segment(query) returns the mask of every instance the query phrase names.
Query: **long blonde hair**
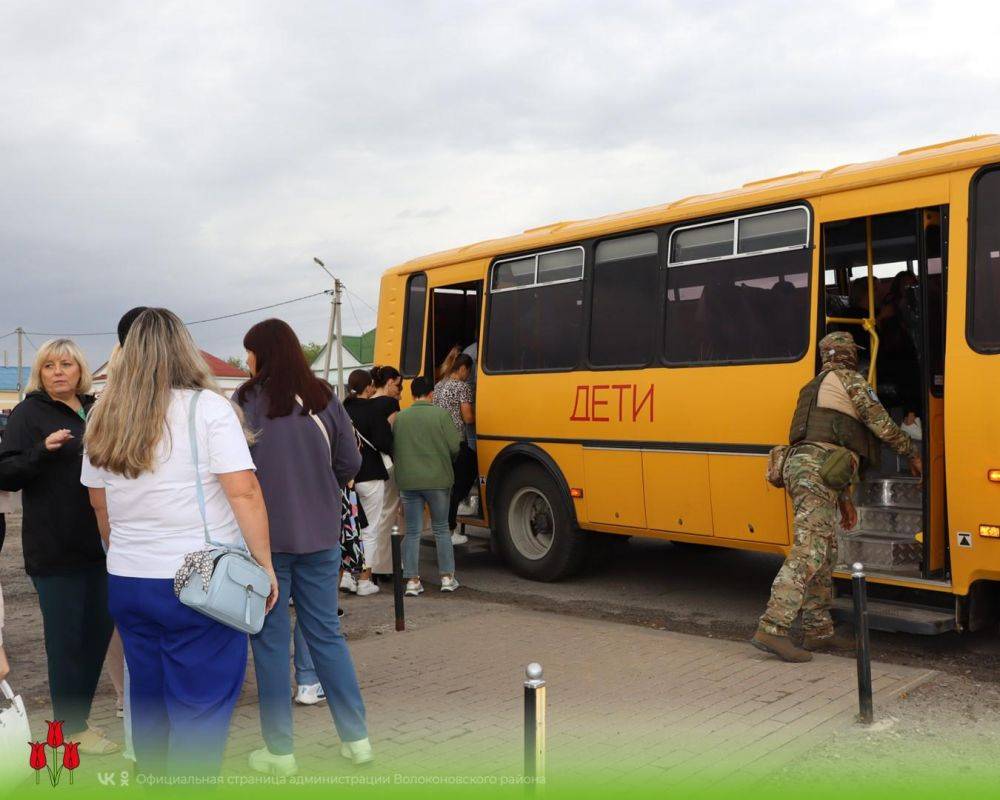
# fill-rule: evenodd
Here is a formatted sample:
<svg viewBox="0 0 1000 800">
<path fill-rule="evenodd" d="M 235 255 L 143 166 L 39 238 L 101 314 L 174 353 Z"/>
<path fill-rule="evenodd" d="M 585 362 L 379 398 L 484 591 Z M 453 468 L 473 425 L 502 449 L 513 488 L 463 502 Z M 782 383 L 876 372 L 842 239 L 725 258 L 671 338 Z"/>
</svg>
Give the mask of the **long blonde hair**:
<svg viewBox="0 0 1000 800">
<path fill-rule="evenodd" d="M 32 392 L 44 389 L 41 377 L 41 370 L 47 362 L 55 358 L 68 357 L 76 361 L 80 369 L 80 376 L 76 391 L 78 395 L 88 394 L 92 386 L 92 376 L 85 356 L 77 344 L 69 338 L 56 338 L 43 343 L 39 349 L 34 360 L 25 392 Z"/>
<path fill-rule="evenodd" d="M 442 363 L 440 364 L 435 373 L 435 379 L 437 383 L 447 377 L 452 371 L 455 361 L 461 353 L 460 347 L 456 344 L 450 349 Z"/>
<path fill-rule="evenodd" d="M 87 453 L 93 465 L 132 479 L 155 468 L 158 445 L 166 432 L 166 417 L 173 389 L 203 389 L 218 392 L 218 387 L 190 334 L 178 317 L 167 309 L 151 308 L 141 313 L 134 322 L 108 376 L 107 385 L 89 416 L 85 439 Z"/>
</svg>

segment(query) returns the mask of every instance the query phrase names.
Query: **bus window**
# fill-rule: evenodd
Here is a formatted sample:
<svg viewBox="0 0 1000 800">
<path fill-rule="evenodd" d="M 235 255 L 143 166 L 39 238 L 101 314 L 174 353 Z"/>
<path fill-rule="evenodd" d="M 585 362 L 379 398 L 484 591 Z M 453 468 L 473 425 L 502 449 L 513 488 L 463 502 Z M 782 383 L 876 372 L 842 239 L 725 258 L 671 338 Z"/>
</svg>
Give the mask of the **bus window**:
<svg viewBox="0 0 1000 800">
<path fill-rule="evenodd" d="M 979 352 L 990 353 L 1000 352 L 1000 314 L 996 313 L 1000 305 L 1000 169 L 994 169 L 981 175 L 975 183 L 973 216 L 974 228 L 970 233 L 973 239 L 968 334 L 969 343 Z"/>
<path fill-rule="evenodd" d="M 484 368 L 491 372 L 517 372 L 573 369 L 579 361 L 579 342 L 582 330 L 583 282 L 584 252 L 582 247 L 575 246 L 554 251 L 498 261 L 492 268 L 489 316 L 486 337 Z"/>
<path fill-rule="evenodd" d="M 798 207 L 746 216 L 723 222 L 677 229 L 672 233 L 667 275 L 667 300 L 665 360 L 672 365 L 691 365 L 799 359 L 806 351 L 809 335 L 809 278 L 812 260 L 808 246 L 809 215 L 807 209 Z"/>
<path fill-rule="evenodd" d="M 594 269 L 589 351 L 591 364 L 595 366 L 645 366 L 652 360 L 658 308 L 657 292 L 658 274 L 658 237 L 653 231 L 636 235 L 602 241 L 596 246 Z"/>
<path fill-rule="evenodd" d="M 427 276 L 421 273 L 410 277 L 407 286 L 403 344 L 403 351 L 401 359 L 401 374 L 406 377 L 413 377 L 420 374 L 422 366 L 424 321 L 426 310 Z"/>
</svg>

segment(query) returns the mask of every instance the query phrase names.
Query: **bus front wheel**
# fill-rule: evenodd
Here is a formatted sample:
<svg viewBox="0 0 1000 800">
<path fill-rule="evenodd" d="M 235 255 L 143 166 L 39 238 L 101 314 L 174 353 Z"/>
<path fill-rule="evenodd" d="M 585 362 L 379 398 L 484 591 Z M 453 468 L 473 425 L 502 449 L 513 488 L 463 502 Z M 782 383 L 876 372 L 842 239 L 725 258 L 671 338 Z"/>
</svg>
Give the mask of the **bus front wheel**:
<svg viewBox="0 0 1000 800">
<path fill-rule="evenodd" d="M 519 466 L 501 483 L 496 513 L 498 540 L 504 557 L 513 570 L 523 577 L 543 581 L 553 581 L 567 576 L 579 569 L 586 554 L 587 539 L 575 526 L 567 498 L 547 470 L 540 465 L 527 463 Z"/>
</svg>

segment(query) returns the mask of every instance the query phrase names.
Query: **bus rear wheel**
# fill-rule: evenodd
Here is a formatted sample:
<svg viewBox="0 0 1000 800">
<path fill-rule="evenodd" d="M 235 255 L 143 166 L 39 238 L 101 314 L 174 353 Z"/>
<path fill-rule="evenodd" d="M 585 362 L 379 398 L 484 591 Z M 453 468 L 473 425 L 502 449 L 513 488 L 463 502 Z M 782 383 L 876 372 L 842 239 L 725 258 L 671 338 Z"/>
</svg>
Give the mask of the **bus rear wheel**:
<svg viewBox="0 0 1000 800">
<path fill-rule="evenodd" d="M 500 487 L 496 514 L 498 540 L 505 559 L 515 573 L 527 578 L 543 581 L 554 581 L 567 576 L 579 569 L 586 555 L 587 538 L 576 527 L 566 498 L 551 475 L 538 464 L 522 464 L 514 469 Z"/>
</svg>

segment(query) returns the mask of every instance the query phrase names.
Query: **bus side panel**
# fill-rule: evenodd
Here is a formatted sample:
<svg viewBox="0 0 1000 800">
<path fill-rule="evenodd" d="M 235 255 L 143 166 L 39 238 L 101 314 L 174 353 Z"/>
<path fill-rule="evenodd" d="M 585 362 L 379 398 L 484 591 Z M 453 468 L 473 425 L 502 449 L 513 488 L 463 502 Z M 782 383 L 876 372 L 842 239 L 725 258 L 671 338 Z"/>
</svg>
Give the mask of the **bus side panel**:
<svg viewBox="0 0 1000 800">
<path fill-rule="evenodd" d="M 966 338 L 969 232 L 959 221 L 968 220 L 970 184 L 973 172 L 969 170 L 952 175 L 951 204 L 952 229 L 949 250 L 948 294 L 945 383 L 945 433 L 950 555 L 954 593 L 961 595 L 967 594 L 972 583 L 978 579 L 1000 580 L 1000 540 L 979 537 L 980 524 L 1000 524 L 1000 485 L 987 480 L 988 469 L 1000 467 L 1000 424 L 997 411 L 1000 394 L 1000 355 L 983 355 L 972 350 Z"/>
<path fill-rule="evenodd" d="M 712 536 L 714 531 L 709 473 L 709 455 L 659 452 L 644 452 L 642 456 L 647 520 L 649 528 L 665 531 L 677 531 L 692 534 Z"/>
<path fill-rule="evenodd" d="M 392 365 L 398 368 L 400 364 L 404 310 L 405 286 L 408 276 L 399 274 L 387 274 L 382 277 L 378 309 L 378 320 L 374 353 L 375 365 Z"/>
<path fill-rule="evenodd" d="M 646 516 L 643 477 L 642 454 L 637 451 L 619 451 L 585 448 L 583 452 L 584 471 L 586 479 L 586 490 L 585 495 L 588 499 L 588 522 L 642 528 L 646 527 Z"/>
<path fill-rule="evenodd" d="M 784 544 L 789 544 L 789 530 L 784 489 L 775 489 L 765 479 L 766 457 L 717 455 L 709 455 L 709 463 L 712 499 L 712 509 L 717 537 Z"/>
</svg>

